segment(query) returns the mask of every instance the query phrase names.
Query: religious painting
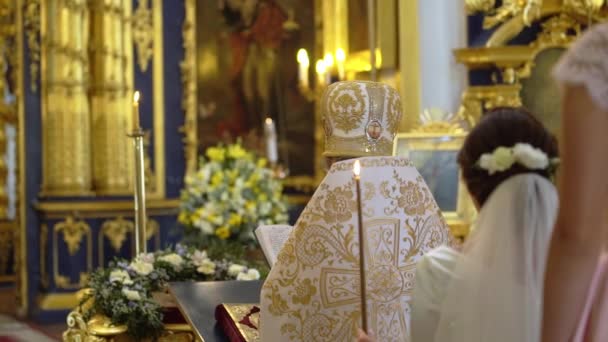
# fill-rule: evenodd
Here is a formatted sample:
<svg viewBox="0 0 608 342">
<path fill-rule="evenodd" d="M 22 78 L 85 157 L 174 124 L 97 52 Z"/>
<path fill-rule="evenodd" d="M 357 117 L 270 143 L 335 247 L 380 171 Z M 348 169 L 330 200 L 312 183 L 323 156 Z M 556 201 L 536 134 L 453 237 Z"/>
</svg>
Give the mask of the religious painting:
<svg viewBox="0 0 608 342">
<path fill-rule="evenodd" d="M 467 220 L 470 214 L 471 204 L 466 190 L 460 178 L 457 156 L 464 140 L 465 134 L 416 133 L 397 134 L 394 145 L 394 155 L 410 159 L 423 178 L 440 208 L 448 220 L 450 219 Z"/>
<path fill-rule="evenodd" d="M 521 97 L 523 105 L 533 113 L 539 121 L 541 121 L 554 135 L 559 136 L 561 119 L 560 110 L 560 93 L 558 85 L 552 76 L 552 72 L 553 68 L 565 50 L 565 48 L 557 47 L 545 49 L 536 55 L 531 72 L 530 77 L 522 80 L 522 86 Z"/>
<path fill-rule="evenodd" d="M 280 0 L 220 0 L 216 1 L 198 1 L 196 10 L 198 113 L 198 128 L 199 150 L 200 154 L 208 147 L 223 142 L 241 140 L 245 146 L 265 155 L 264 121 L 269 117 L 274 121 L 278 135 L 278 162 L 293 176 L 313 176 L 315 155 L 315 125 L 313 104 L 305 99 L 298 89 L 296 53 L 298 49 L 303 48 L 314 52 L 315 31 L 314 26 L 314 1 Z"/>
</svg>

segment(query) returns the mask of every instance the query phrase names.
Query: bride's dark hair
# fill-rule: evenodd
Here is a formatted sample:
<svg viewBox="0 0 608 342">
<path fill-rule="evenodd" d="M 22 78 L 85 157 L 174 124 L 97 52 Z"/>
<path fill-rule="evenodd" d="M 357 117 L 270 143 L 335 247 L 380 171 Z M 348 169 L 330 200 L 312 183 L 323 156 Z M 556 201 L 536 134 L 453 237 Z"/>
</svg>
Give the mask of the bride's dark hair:
<svg viewBox="0 0 608 342">
<path fill-rule="evenodd" d="M 530 170 L 516 163 L 510 169 L 490 175 L 486 170 L 479 168 L 478 161 L 483 153 L 492 153 L 497 147 L 512 147 L 517 143 L 526 143 L 543 151 L 550 159 L 558 156 L 558 146 L 556 138 L 535 118 L 523 108 L 498 108 L 485 114 L 468 135 L 458 155 L 458 160 L 464 181 L 469 191 L 479 206 L 483 205 L 497 186 L 510 177 L 523 173 L 535 173 L 550 179 L 550 170 Z"/>
</svg>

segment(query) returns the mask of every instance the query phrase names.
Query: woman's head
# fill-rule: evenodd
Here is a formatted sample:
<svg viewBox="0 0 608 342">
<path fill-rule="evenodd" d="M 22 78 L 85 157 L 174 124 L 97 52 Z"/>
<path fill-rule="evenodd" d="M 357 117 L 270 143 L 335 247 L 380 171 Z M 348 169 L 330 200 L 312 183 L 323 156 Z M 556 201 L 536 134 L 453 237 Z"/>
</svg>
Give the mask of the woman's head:
<svg viewBox="0 0 608 342">
<path fill-rule="evenodd" d="M 491 154 L 497 147 L 512 147 L 519 143 L 525 143 L 543 151 L 550 159 L 558 157 L 558 146 L 555 138 L 541 123 L 525 110 L 520 108 L 500 108 L 485 114 L 480 121 L 468 135 L 459 154 L 458 159 L 464 181 L 473 198 L 478 206 L 483 206 L 487 199 L 497 186 L 507 179 L 517 174 L 533 172 L 547 178 L 551 176 L 549 169 L 539 170 L 532 170 L 516 163 L 504 171 L 491 174 L 486 170 L 479 167 L 479 160 L 483 154 Z"/>
</svg>

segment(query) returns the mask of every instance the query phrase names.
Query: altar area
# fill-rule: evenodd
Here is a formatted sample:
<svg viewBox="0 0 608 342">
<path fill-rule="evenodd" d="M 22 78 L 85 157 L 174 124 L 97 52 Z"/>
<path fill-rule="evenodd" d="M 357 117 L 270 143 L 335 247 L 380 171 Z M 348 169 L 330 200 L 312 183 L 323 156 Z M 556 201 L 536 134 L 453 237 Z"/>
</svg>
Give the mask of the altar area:
<svg viewBox="0 0 608 342">
<path fill-rule="evenodd" d="M 328 162 L 323 156 L 325 136 L 331 129 L 322 118 L 322 93 L 333 83 L 348 80 L 378 81 L 395 88 L 401 99 L 402 113 L 392 155 L 408 158 L 421 174 L 456 240 L 464 241 L 475 218 L 476 210 L 460 178 L 456 158 L 469 129 L 490 109 L 507 106 L 526 106 L 553 132 L 559 132 L 559 91 L 548 73 L 561 54 L 590 25 L 608 19 L 606 1 L 563 0 L 515 1 L 463 0 L 240 0 L 111 0 L 0 0 L 0 207 L 0 285 L 16 298 L 0 305 L 14 308 L 14 316 L 40 325 L 65 323 L 64 341 L 126 341 L 158 337 L 162 341 L 226 341 L 225 331 L 216 326 L 218 304 L 246 305 L 221 307 L 223 318 L 240 311 L 246 323 L 234 327 L 256 341 L 257 318 L 252 310 L 259 305 L 261 287 L 270 267 L 253 232 L 259 225 L 294 224 L 327 172 Z M 107 284 L 128 285 L 127 293 Z"/>
</svg>

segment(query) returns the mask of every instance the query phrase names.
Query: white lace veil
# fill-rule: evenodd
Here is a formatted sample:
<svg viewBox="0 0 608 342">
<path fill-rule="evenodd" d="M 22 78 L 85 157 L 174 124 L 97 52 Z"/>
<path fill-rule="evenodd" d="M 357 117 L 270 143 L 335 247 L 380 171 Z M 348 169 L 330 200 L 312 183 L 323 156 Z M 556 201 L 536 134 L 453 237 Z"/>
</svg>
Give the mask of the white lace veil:
<svg viewBox="0 0 608 342">
<path fill-rule="evenodd" d="M 449 342 L 507 341 L 536 342 L 540 337 L 543 281 L 547 250 L 558 207 L 558 196 L 553 184 L 539 175 L 530 173 L 515 176 L 505 181 L 494 191 L 480 211 L 475 230 L 465 244 L 462 257 L 456 264 L 454 271 L 455 277 L 449 287 L 441 309 L 440 320 L 434 341 Z"/>
</svg>

